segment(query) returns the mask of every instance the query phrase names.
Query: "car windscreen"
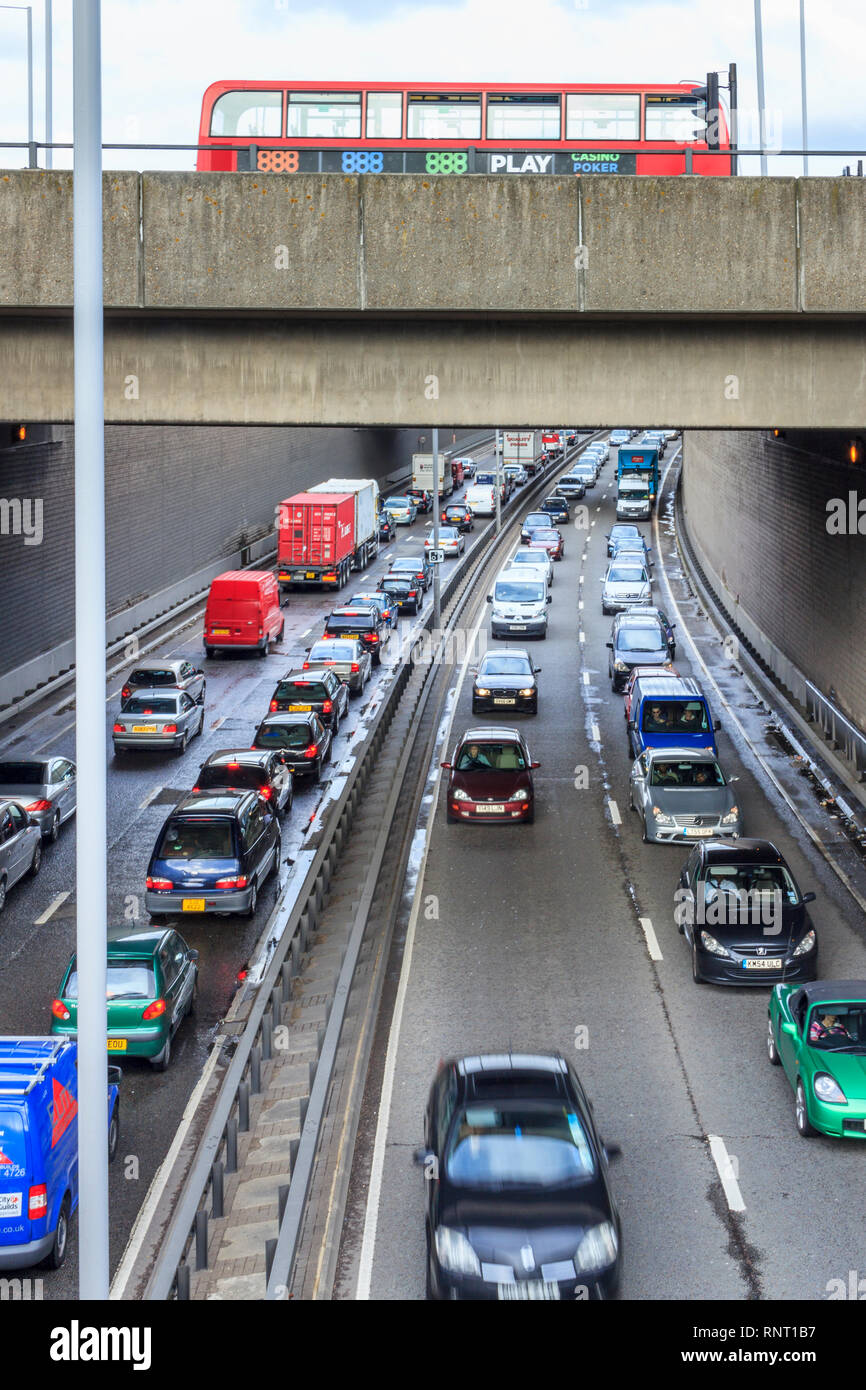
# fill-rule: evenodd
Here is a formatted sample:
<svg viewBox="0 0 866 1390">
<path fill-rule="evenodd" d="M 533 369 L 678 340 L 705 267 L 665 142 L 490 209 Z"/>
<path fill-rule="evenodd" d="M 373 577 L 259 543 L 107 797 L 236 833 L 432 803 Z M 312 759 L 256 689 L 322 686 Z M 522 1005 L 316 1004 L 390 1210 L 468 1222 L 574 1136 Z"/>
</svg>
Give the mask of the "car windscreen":
<svg viewBox="0 0 866 1390">
<path fill-rule="evenodd" d="M 715 762 L 702 762 L 653 759 L 651 785 L 656 786 L 694 789 L 703 787 L 716 788 L 725 785 L 725 780 L 720 767 Z"/>
<path fill-rule="evenodd" d="M 398 595 L 406 595 L 411 591 L 411 586 L 409 582 L 403 580 L 386 578 L 381 581 L 382 592 Z"/>
<path fill-rule="evenodd" d="M 328 698 L 327 688 L 323 682 L 317 681 L 306 681 L 300 680 L 284 680 L 279 682 L 275 694 L 277 700 L 298 703 L 310 703 L 323 701 Z"/>
<path fill-rule="evenodd" d="M 613 543 L 626 538 L 632 539 L 641 539 L 641 533 L 637 527 L 629 525 L 615 525 L 611 531 L 609 539 Z"/>
<path fill-rule="evenodd" d="M 267 775 L 263 768 L 237 763 L 233 764 L 221 763 L 204 766 L 198 775 L 196 785 L 203 789 L 232 787 L 257 790 L 267 783 Z"/>
<path fill-rule="evenodd" d="M 179 677 L 175 671 L 165 668 L 140 668 L 133 671 L 128 678 L 130 684 L 138 686 L 155 687 L 176 685 Z"/>
<path fill-rule="evenodd" d="M 164 860 L 226 859 L 235 857 L 232 824 L 228 819 L 213 819 L 190 817 L 170 820 L 163 834 L 156 858 Z"/>
<path fill-rule="evenodd" d="M 776 894 L 780 894 L 784 905 L 793 906 L 799 902 L 799 895 L 792 877 L 784 865 L 772 864 L 724 862 L 719 861 L 708 864 L 701 875 L 705 898 L 708 902 L 720 898 L 731 897 L 742 902 L 759 903 L 762 898 L 771 898 Z"/>
<path fill-rule="evenodd" d="M 424 563 L 423 557 L 403 557 L 392 560 L 392 570 L 403 571 L 410 573 L 416 573 L 422 570 Z"/>
<path fill-rule="evenodd" d="M 679 734 L 696 734 L 709 732 L 709 722 L 706 708 L 702 701 L 679 699 L 674 700 L 648 699 L 644 703 L 641 727 L 644 732 Z"/>
<path fill-rule="evenodd" d="M 389 497 L 383 505 L 386 507 L 391 507 L 391 506 L 399 508 L 410 506 L 410 499 L 405 496 L 395 496 L 393 497 Z"/>
<path fill-rule="evenodd" d="M 518 552 L 508 564 L 514 565 L 546 568 L 549 558 L 543 546 L 535 546 L 529 545 Z"/>
<path fill-rule="evenodd" d="M 160 715 L 175 714 L 177 710 L 176 698 L 158 697 L 151 699 L 140 697 L 130 696 L 122 706 L 123 713 L 132 714 L 151 714 Z"/>
<path fill-rule="evenodd" d="M 449 526 L 441 526 L 439 532 L 440 539 L 451 541 L 457 539 L 459 533 L 456 528 Z M 431 544 L 432 542 L 432 531 L 431 533 Z"/>
<path fill-rule="evenodd" d="M 546 591 L 545 584 L 523 580 L 517 581 L 499 580 L 494 587 L 494 601 L 498 603 L 538 603 L 544 601 Z"/>
<path fill-rule="evenodd" d="M 835 1051 L 862 1054 L 866 1053 L 866 1004 L 861 1002 L 849 1003 L 825 1002 L 813 1007 L 806 1034 L 808 1044 L 823 1051 Z"/>
<path fill-rule="evenodd" d="M 375 619 L 369 611 L 350 615 L 331 615 L 326 623 L 326 627 L 329 632 L 335 634 L 375 630 Z"/>
<path fill-rule="evenodd" d="M 305 720 L 294 724 L 264 724 L 260 726 L 256 734 L 256 746 L 279 749 L 305 748 L 309 743 L 313 732 Z"/>
<path fill-rule="evenodd" d="M 560 533 L 555 529 L 547 527 L 545 528 L 536 528 L 531 543 L 554 542 L 558 542 L 561 538 Z"/>
<path fill-rule="evenodd" d="M 633 628 L 620 628 L 617 634 L 615 644 L 617 650 L 628 652 L 642 652 L 657 651 L 665 645 L 659 627 L 637 626 Z"/>
<path fill-rule="evenodd" d="M 355 643 L 344 640 L 338 641 L 320 641 L 314 644 L 309 653 L 310 664 L 328 660 L 340 662 L 350 662 L 355 660 Z"/>
<path fill-rule="evenodd" d="M 47 781 L 46 773 L 47 769 L 45 764 L 41 763 L 19 762 L 1 762 L 0 767 L 0 784 L 9 786 L 16 785 L 38 786 Z"/>
<path fill-rule="evenodd" d="M 108 1000 L 133 999 L 153 999 L 157 993 L 154 973 L 152 967 L 138 960 L 125 961 L 111 958 L 107 963 L 106 996 Z M 77 970 L 72 970 L 63 992 L 63 998 L 73 1000 L 78 1000 L 78 984 L 79 978 Z"/>
<path fill-rule="evenodd" d="M 607 578 L 608 582 L 619 583 L 646 583 L 648 576 L 643 568 L 624 566 L 614 566 L 609 572 Z"/>
<path fill-rule="evenodd" d="M 502 675 L 518 675 L 532 677 L 532 670 L 529 662 L 524 657 L 495 655 L 484 658 L 479 670 L 479 676 Z"/>
<path fill-rule="evenodd" d="M 528 515 L 523 524 L 525 528 L 543 528 L 549 526 L 549 517 L 547 512 L 535 512 Z"/>
<path fill-rule="evenodd" d="M 596 1173 L 593 1152 L 584 1128 L 577 1114 L 562 1103 L 523 1105 L 518 1100 L 486 1105 L 466 1105 L 455 1121 L 445 1159 L 446 1170 L 451 1183 L 493 1189 L 512 1186 L 557 1187 L 586 1181 Z"/>
<path fill-rule="evenodd" d="M 485 772 L 496 771 L 510 772 L 526 770 L 526 764 L 521 748 L 513 742 L 495 743 L 489 741 L 463 745 L 457 759 L 456 770 L 463 772 Z"/>
</svg>

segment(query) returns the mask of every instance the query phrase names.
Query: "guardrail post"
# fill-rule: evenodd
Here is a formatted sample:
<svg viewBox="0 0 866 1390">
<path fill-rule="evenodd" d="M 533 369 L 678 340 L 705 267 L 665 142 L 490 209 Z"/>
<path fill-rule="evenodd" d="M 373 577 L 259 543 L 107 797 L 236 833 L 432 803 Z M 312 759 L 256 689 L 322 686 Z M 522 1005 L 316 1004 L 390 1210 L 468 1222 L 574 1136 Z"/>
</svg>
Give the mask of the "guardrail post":
<svg viewBox="0 0 866 1390">
<path fill-rule="evenodd" d="M 693 152 L 690 146 L 685 149 L 685 174 L 693 174 Z"/>
<path fill-rule="evenodd" d="M 282 989 L 277 985 L 272 991 L 271 997 L 272 1005 L 273 1028 L 275 1029 L 280 1026 L 281 1021 L 282 1003 Z"/>
<path fill-rule="evenodd" d="M 198 1271 L 208 1268 L 208 1215 L 206 1210 L 200 1209 L 196 1212 L 195 1223 L 196 1269 Z"/>
<path fill-rule="evenodd" d="M 272 1025 L 265 1014 L 262 1021 L 262 1026 L 261 1061 L 269 1061 L 272 1057 L 272 1050 L 273 1038 Z"/>
<path fill-rule="evenodd" d="M 265 1246 L 265 1275 L 266 1283 L 269 1282 L 277 1246 L 277 1238 L 271 1238 L 266 1241 Z"/>
<path fill-rule="evenodd" d="M 260 1046 L 255 1046 L 251 1048 L 250 1057 L 250 1082 L 249 1089 L 252 1094 L 259 1094 L 261 1090 L 261 1060 L 262 1052 Z"/>
<path fill-rule="evenodd" d="M 178 1301 L 190 1301 L 190 1268 L 185 1262 L 178 1267 L 176 1275 L 176 1295 Z"/>
<path fill-rule="evenodd" d="M 226 1150 L 225 1171 L 230 1174 L 237 1172 L 237 1145 L 238 1121 L 232 1116 L 226 1123 Z"/>
<path fill-rule="evenodd" d="M 289 1184 L 282 1184 L 278 1190 L 278 1222 L 281 1227 L 283 1220 L 290 1189 Z"/>
<path fill-rule="evenodd" d="M 239 1114 L 238 1125 L 239 1132 L 246 1133 L 249 1131 L 249 1107 L 250 1087 L 248 1081 L 242 1081 L 238 1087 L 238 1110 Z"/>
<path fill-rule="evenodd" d="M 294 953 L 290 951 L 281 967 L 281 993 L 283 1002 L 287 1003 L 290 1001 L 293 975 Z"/>
<path fill-rule="evenodd" d="M 217 1219 L 222 1218 L 224 1214 L 224 1202 L 223 1163 L 218 1160 L 213 1163 L 212 1172 L 212 1216 Z"/>
</svg>

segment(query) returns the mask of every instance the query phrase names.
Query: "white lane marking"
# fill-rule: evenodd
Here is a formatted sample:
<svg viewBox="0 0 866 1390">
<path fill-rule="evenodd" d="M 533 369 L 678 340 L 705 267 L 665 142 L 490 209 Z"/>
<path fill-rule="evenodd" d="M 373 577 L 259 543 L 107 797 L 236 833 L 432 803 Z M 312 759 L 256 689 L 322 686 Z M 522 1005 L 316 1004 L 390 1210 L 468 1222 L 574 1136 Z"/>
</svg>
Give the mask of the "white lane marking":
<svg viewBox="0 0 866 1390">
<path fill-rule="evenodd" d="M 578 605 L 578 611 L 582 611 L 584 607 L 584 603 L 583 600 L 579 600 Z"/>
<path fill-rule="evenodd" d="M 212 723 L 211 728 L 213 730 L 220 728 L 225 721 L 226 716 L 221 716 Z"/>
<path fill-rule="evenodd" d="M 596 521 L 594 518 L 591 522 L 591 527 L 593 527 L 596 525 Z M 587 544 L 591 540 L 591 536 L 587 538 Z"/>
<path fill-rule="evenodd" d="M 591 734 L 592 740 L 596 742 L 600 742 L 600 733 L 599 726 L 594 722 L 591 726 Z"/>
<path fill-rule="evenodd" d="M 310 627 L 300 634 L 297 640 L 300 640 L 308 635 L 312 632 L 312 627 Z"/>
<path fill-rule="evenodd" d="M 730 1211 L 745 1211 L 746 1208 L 735 1173 L 735 1169 L 722 1138 L 718 1136 L 707 1135 L 711 1154 L 715 1163 Z"/>
<path fill-rule="evenodd" d="M 619 826 L 622 822 L 620 813 L 616 801 L 609 798 L 607 802 L 612 821 L 615 826 Z"/>
<path fill-rule="evenodd" d="M 139 809 L 142 810 L 148 807 L 151 803 L 159 794 L 162 789 L 162 786 L 156 786 L 151 791 L 139 805 Z"/>
<path fill-rule="evenodd" d="M 583 682 L 585 686 L 589 686 L 590 682 L 590 677 L 588 671 L 583 671 Z"/>
<path fill-rule="evenodd" d="M 579 583 L 581 586 L 584 582 L 585 578 L 583 575 L 579 576 Z"/>
<path fill-rule="evenodd" d="M 586 638 L 584 630 L 580 630 L 578 636 L 579 634 L 579 643 L 585 643 Z"/>
<path fill-rule="evenodd" d="M 650 918 L 646 917 L 639 917 L 639 921 L 645 937 L 649 953 L 652 960 L 659 961 L 663 960 L 663 956 L 658 941 Z"/>
<path fill-rule="evenodd" d="M 416 927 L 423 896 L 424 875 L 436 815 L 441 797 L 439 793 L 443 770 L 437 768 L 432 804 L 407 931 L 398 987 L 390 1029 L 381 1091 L 359 1263 L 358 1281 L 355 1296 L 357 1302 L 370 1300 L 387 1139 L 403 1016 L 413 955 Z M 455 688 L 454 695 L 438 746 L 447 747 L 470 657 L 479 631 L 487 615 L 485 605 L 474 628 Z"/>
<path fill-rule="evenodd" d="M 57 895 L 48 907 L 38 918 L 34 920 L 34 925 L 38 926 L 45 925 L 58 908 L 69 898 L 71 892 L 67 891 Z"/>
</svg>

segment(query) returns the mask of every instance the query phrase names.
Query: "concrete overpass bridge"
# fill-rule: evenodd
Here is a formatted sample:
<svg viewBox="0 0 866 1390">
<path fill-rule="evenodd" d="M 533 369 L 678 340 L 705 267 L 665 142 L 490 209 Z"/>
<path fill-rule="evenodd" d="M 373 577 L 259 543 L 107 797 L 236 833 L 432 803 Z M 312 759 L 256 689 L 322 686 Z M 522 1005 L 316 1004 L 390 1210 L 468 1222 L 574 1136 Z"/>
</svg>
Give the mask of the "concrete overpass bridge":
<svg viewBox="0 0 866 1390">
<path fill-rule="evenodd" d="M 866 187 L 861 180 L 761 178 L 450 177 L 165 173 L 105 174 L 105 420 L 119 424 L 470 424 L 491 420 L 545 423 L 571 419 L 611 426 L 625 419 L 717 428 L 854 428 L 863 424 L 866 363 Z M 0 174 L 0 419 L 62 422 L 72 419 L 72 174 L 28 169 Z"/>
</svg>

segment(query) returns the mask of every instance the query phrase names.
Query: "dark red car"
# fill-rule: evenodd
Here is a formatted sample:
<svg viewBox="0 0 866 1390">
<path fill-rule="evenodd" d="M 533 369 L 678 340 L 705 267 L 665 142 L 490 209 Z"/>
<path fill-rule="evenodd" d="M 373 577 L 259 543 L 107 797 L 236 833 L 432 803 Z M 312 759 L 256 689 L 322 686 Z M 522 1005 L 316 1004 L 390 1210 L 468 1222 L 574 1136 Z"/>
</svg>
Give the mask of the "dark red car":
<svg viewBox="0 0 866 1390">
<path fill-rule="evenodd" d="M 442 510 L 440 520 L 442 524 L 454 526 L 463 532 L 471 532 L 474 528 L 474 513 L 463 503 L 450 504 Z"/>
<path fill-rule="evenodd" d="M 532 532 L 529 543 L 529 549 L 538 548 L 543 548 L 552 560 L 562 560 L 564 553 L 564 541 L 561 532 L 555 528 L 539 528 Z"/>
<path fill-rule="evenodd" d="M 450 774 L 447 791 L 447 820 L 479 822 L 533 822 L 535 817 L 534 783 L 531 771 L 541 765 L 532 761 L 525 738 L 518 729 L 494 726 L 470 728 L 456 746 L 451 761 L 440 763 Z"/>
</svg>

